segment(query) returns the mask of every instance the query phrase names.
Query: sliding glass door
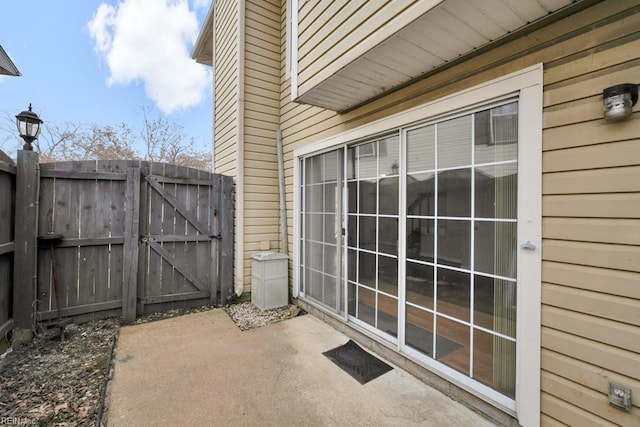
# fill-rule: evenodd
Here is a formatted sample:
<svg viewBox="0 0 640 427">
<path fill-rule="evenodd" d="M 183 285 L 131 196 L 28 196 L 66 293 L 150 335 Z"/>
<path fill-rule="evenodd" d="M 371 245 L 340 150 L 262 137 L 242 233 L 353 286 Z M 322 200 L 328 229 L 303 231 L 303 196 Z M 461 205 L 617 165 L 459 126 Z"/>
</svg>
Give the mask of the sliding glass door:
<svg viewBox="0 0 640 427">
<path fill-rule="evenodd" d="M 300 291 L 308 300 L 397 345 L 398 349 L 482 384 L 511 399 L 515 398 L 517 268 L 516 259 L 518 173 L 518 102 L 503 103 L 434 121 L 393 130 L 386 134 L 347 144 L 336 150 L 301 158 L 300 253 Z"/>
</svg>

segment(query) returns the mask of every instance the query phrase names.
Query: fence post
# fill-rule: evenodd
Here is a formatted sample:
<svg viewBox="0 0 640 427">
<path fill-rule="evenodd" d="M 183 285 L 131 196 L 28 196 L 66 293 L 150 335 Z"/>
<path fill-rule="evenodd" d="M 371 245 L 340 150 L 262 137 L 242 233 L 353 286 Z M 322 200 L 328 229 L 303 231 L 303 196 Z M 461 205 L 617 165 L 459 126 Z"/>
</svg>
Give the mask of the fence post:
<svg viewBox="0 0 640 427">
<path fill-rule="evenodd" d="M 134 321 L 136 317 L 137 291 L 138 263 L 139 233 L 140 180 L 140 168 L 136 167 L 128 167 L 127 172 L 125 195 L 125 229 L 124 236 L 125 240 L 123 253 L 124 261 L 124 277 L 122 293 L 122 318 L 126 321 Z"/>
<path fill-rule="evenodd" d="M 18 344 L 31 341 L 35 327 L 35 291 L 37 276 L 37 231 L 39 175 L 38 170 L 39 155 L 32 151 L 19 150 L 17 154 L 16 187 L 15 209 L 14 244 L 14 275 L 13 308 L 14 325 L 13 332 L 13 343 Z"/>
<path fill-rule="evenodd" d="M 221 305 L 227 304 L 227 299 L 234 291 L 234 225 L 233 178 L 229 176 L 221 176 L 220 198 L 219 209 L 219 228 L 221 237 L 219 247 L 219 255 L 220 291 Z M 242 256 L 242 254 L 237 254 L 237 256 Z"/>
<path fill-rule="evenodd" d="M 221 237 L 220 232 L 220 226 L 219 222 L 220 218 L 221 181 L 221 176 L 213 173 L 211 189 L 211 205 L 209 214 L 211 219 L 211 226 L 210 233 L 215 237 L 211 239 L 211 246 L 210 250 L 211 262 L 210 305 L 219 305 L 218 297 L 218 293 L 220 289 L 219 260 L 220 242 L 219 237 Z"/>
</svg>

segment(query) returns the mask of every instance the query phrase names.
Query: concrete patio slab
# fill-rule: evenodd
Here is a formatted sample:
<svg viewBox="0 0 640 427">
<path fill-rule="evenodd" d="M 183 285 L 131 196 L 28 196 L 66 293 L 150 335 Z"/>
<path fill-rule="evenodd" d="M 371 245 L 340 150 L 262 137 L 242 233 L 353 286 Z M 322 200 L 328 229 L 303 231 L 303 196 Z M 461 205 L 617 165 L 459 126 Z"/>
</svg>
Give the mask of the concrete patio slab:
<svg viewBox="0 0 640 427">
<path fill-rule="evenodd" d="M 488 426 L 493 425 L 483 417 L 397 368 L 366 384 L 362 385 L 321 354 L 348 341 L 346 336 L 310 314 L 242 333 L 222 309 L 215 310 L 149 323 L 121 328 L 117 347 L 114 376 L 109 386 L 107 405 L 107 426 L 115 426 L 277 426 Z"/>
</svg>

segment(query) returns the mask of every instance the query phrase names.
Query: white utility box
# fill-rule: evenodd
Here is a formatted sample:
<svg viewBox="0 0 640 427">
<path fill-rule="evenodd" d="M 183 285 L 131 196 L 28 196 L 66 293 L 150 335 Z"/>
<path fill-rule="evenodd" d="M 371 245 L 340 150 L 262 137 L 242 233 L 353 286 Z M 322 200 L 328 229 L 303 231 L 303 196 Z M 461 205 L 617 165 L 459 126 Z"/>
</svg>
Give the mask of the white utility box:
<svg viewBox="0 0 640 427">
<path fill-rule="evenodd" d="M 260 310 L 266 310 L 280 307 L 288 305 L 288 256 L 285 254 L 267 251 L 265 252 L 258 252 L 252 255 L 251 266 L 252 275 L 251 288 L 251 299 L 253 304 L 257 306 Z"/>
</svg>

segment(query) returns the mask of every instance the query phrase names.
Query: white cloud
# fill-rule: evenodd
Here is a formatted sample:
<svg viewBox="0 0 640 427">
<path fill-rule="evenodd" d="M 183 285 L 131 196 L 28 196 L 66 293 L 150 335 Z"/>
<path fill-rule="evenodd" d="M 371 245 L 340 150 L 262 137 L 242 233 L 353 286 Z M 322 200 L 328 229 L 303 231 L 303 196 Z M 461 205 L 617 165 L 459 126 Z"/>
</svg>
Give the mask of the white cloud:
<svg viewBox="0 0 640 427">
<path fill-rule="evenodd" d="M 109 84 L 128 84 L 139 81 L 143 82 L 147 96 L 153 100 L 161 111 L 166 114 L 183 109 L 201 102 L 212 81 L 211 71 L 191 59 L 190 49 L 198 35 L 199 27 L 195 12 L 190 11 L 187 0 L 122 0 L 115 6 L 103 3 L 99 6 L 87 27 L 94 42 L 94 50 L 105 59 L 110 71 Z M 204 0 L 196 0 L 197 4 Z"/>
</svg>

